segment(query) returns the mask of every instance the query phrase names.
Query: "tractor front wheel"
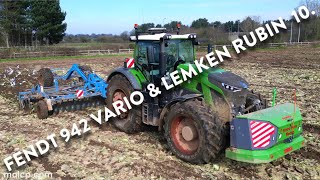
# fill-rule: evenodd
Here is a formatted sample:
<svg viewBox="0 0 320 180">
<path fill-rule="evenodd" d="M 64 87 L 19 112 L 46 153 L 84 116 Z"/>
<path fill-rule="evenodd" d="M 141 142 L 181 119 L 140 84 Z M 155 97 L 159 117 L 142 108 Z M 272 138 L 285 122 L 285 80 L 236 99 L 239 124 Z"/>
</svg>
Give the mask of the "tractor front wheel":
<svg viewBox="0 0 320 180">
<path fill-rule="evenodd" d="M 112 104 L 117 101 L 122 101 L 124 105 L 125 104 L 123 98 L 126 97 L 129 99 L 130 95 L 134 90 L 127 78 L 122 75 L 115 75 L 108 81 L 108 85 L 106 102 L 108 109 L 112 110 L 115 114 L 115 111 Z M 128 133 L 133 133 L 138 132 L 141 130 L 142 124 L 142 119 L 141 121 L 142 113 L 141 106 L 132 106 L 132 110 L 128 110 L 126 106 L 123 107 L 127 110 L 127 112 L 123 112 L 118 116 L 111 119 L 114 126 L 120 130 L 125 132 Z"/>
<path fill-rule="evenodd" d="M 217 115 L 212 111 L 210 107 L 206 106 L 203 100 L 194 99 L 183 102 L 179 102 L 171 106 L 169 111 L 165 118 L 165 125 L 164 125 L 166 140 L 167 138 L 168 145 L 172 152 L 179 158 L 185 161 L 198 164 L 207 163 L 216 158 L 217 158 L 220 152 L 225 149 L 226 139 L 224 128 L 224 123 L 220 121 Z"/>
</svg>

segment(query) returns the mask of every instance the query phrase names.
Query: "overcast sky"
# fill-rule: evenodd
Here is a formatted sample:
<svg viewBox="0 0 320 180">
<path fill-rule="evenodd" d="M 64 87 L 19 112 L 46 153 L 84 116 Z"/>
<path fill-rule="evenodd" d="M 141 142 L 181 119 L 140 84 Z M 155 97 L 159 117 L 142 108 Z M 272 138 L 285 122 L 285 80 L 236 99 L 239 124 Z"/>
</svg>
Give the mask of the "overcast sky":
<svg viewBox="0 0 320 180">
<path fill-rule="evenodd" d="M 248 16 L 260 16 L 261 20 L 276 19 L 280 17 L 288 19 L 291 13 L 299 4 L 300 0 L 117 0 L 60 0 L 62 10 L 67 12 L 66 21 L 68 25 L 67 30 L 67 34 L 90 34 L 94 33 L 98 34 L 102 33 L 109 34 L 119 34 L 124 31 L 129 31 L 133 29 L 133 24 L 138 23 L 138 24 L 151 22 L 157 24 L 167 23 L 174 20 L 180 20 L 183 24 L 190 25 L 193 20 L 200 18 L 207 18 L 209 22 L 218 21 L 225 22 L 231 20 L 241 20 Z"/>
</svg>

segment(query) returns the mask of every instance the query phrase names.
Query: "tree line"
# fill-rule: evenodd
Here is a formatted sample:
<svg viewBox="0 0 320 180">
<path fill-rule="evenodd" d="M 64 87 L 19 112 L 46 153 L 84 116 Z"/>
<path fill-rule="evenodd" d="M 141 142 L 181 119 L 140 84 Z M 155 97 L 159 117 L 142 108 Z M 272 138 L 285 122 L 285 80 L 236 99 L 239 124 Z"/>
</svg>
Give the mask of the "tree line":
<svg viewBox="0 0 320 180">
<path fill-rule="evenodd" d="M 59 0 L 26 0 L 22 1 L 10 0 L 0 1 L 0 46 L 32 46 L 58 43 L 62 41 L 68 43 L 87 43 L 91 42 L 106 43 L 121 43 L 129 41 L 129 36 L 134 34 L 134 30 L 129 31 L 125 31 L 118 35 L 106 34 L 81 34 L 75 35 L 69 34 L 65 35 L 66 25 L 65 21 L 66 13 L 61 11 Z M 177 20 L 164 24 L 146 23 L 139 25 L 138 31 L 147 31 L 147 29 L 156 27 L 158 28 L 163 27 L 171 31 L 176 29 L 177 24 L 181 24 L 181 33 L 197 33 L 201 42 L 217 44 L 227 44 L 235 38 L 248 33 L 265 24 L 270 23 L 271 20 L 262 22 L 259 16 L 249 16 L 244 19 L 224 22 L 218 21 L 209 22 L 207 18 L 200 18 L 195 20 L 189 25 Z M 298 24 L 292 19 L 285 20 L 288 30 L 268 40 L 268 42 L 291 42 L 314 41 L 320 40 L 320 0 L 303 0 L 299 5 L 306 5 L 310 11 L 314 11 L 317 13 L 304 22 Z"/>
<path fill-rule="evenodd" d="M 0 2 L 0 45 L 8 47 L 15 46 L 34 46 L 47 44 L 49 45 L 58 43 L 62 41 L 65 34 L 66 29 L 67 25 L 64 21 L 67 13 L 61 11 L 59 0 L 25 0 L 21 1 L 13 0 L 5 0 Z"/>
<path fill-rule="evenodd" d="M 197 33 L 201 41 L 216 44 L 227 44 L 235 38 L 241 35 L 247 34 L 259 27 L 271 22 L 271 20 L 263 21 L 262 22 L 259 16 L 249 16 L 241 20 L 229 21 L 225 22 L 217 21 L 209 22 L 209 20 L 205 18 L 201 18 L 194 20 L 189 26 L 178 20 L 172 21 L 163 25 L 151 23 L 146 23 L 139 25 L 138 30 L 144 32 L 145 32 L 150 28 L 161 28 L 163 27 L 170 31 L 175 30 L 178 23 L 181 24 L 181 33 Z M 303 5 L 307 6 L 310 11 L 314 11 L 317 13 L 308 19 L 308 20 L 298 24 L 293 20 L 293 18 L 285 20 L 288 30 L 268 40 L 267 42 L 275 42 L 273 43 L 312 41 L 316 41 L 320 40 L 320 0 L 304 0 L 299 3 L 299 6 Z M 130 31 L 131 32 L 125 31 L 118 35 L 106 35 L 102 34 L 98 35 L 95 34 L 91 35 L 67 35 L 64 42 L 128 42 L 129 36 L 134 34 L 134 30 Z"/>
</svg>

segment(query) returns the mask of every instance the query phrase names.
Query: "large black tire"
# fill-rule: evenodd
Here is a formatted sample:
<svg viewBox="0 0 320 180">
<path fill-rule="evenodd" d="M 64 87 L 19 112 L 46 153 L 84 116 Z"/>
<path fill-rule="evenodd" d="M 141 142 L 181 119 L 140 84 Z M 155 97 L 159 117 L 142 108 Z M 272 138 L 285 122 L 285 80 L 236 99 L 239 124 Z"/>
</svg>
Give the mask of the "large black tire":
<svg viewBox="0 0 320 180">
<path fill-rule="evenodd" d="M 49 115 L 48 108 L 47 104 L 45 100 L 40 100 L 37 104 L 37 117 L 40 119 L 46 119 Z"/>
<path fill-rule="evenodd" d="M 121 115 L 111 119 L 112 124 L 117 128 L 122 131 L 130 134 L 133 133 L 141 131 L 142 123 L 142 111 L 141 106 L 136 106 L 132 105 L 132 109 L 130 110 L 126 113 L 122 113 Z M 127 78 L 122 75 L 115 75 L 108 81 L 107 96 L 106 101 L 108 109 L 109 109 L 115 113 L 115 111 L 112 105 L 114 99 L 117 99 L 116 95 L 118 95 L 115 93 L 122 93 L 129 101 L 130 95 L 134 90 Z"/>
<path fill-rule="evenodd" d="M 43 68 L 38 71 L 38 78 L 39 84 L 43 86 L 44 87 L 50 87 L 54 85 L 54 76 L 52 72 L 49 68 Z"/>
<path fill-rule="evenodd" d="M 227 141 L 225 133 L 224 124 L 212 110 L 209 106 L 206 105 L 203 99 L 192 99 L 184 102 L 179 102 L 171 106 L 169 111 L 165 118 L 165 123 L 164 127 L 166 140 L 167 138 L 168 145 L 172 152 L 179 158 L 185 161 L 192 163 L 198 164 L 207 163 L 217 158 L 222 151 L 226 148 L 226 141 Z M 192 127 L 196 129 L 196 133 L 190 133 L 192 134 L 196 134 L 192 140 L 183 137 L 183 129 L 188 126 L 190 127 L 191 120 L 194 126 Z M 188 122 L 183 122 L 187 120 Z"/>
<path fill-rule="evenodd" d="M 253 108 L 252 108 L 247 112 L 244 113 L 248 113 L 258 111 L 264 109 L 266 109 L 268 106 L 267 101 L 266 99 L 262 97 L 260 93 L 257 93 L 257 94 L 252 91 L 247 94 L 245 109 L 246 108 L 247 108 L 253 105 L 258 100 L 261 102 L 253 106 Z"/>
</svg>

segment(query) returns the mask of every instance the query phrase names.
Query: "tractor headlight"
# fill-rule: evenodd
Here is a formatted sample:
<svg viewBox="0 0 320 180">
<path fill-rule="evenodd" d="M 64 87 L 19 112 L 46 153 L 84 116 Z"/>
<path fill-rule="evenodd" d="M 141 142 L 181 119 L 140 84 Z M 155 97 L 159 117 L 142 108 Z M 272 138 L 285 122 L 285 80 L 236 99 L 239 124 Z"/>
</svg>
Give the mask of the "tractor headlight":
<svg viewBox="0 0 320 180">
<path fill-rule="evenodd" d="M 222 86 L 225 87 L 223 88 L 234 92 L 238 92 L 241 91 L 241 88 L 240 88 L 230 85 L 223 83 L 222 82 Z"/>
<path fill-rule="evenodd" d="M 191 34 L 187 37 L 190 39 L 196 39 L 196 34 Z"/>
<path fill-rule="evenodd" d="M 168 34 L 164 36 L 164 40 L 165 38 L 167 40 L 172 38 L 172 35 Z"/>
</svg>

